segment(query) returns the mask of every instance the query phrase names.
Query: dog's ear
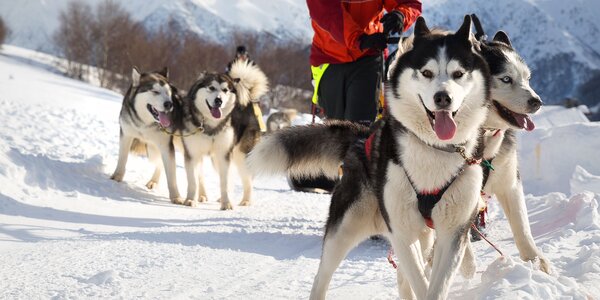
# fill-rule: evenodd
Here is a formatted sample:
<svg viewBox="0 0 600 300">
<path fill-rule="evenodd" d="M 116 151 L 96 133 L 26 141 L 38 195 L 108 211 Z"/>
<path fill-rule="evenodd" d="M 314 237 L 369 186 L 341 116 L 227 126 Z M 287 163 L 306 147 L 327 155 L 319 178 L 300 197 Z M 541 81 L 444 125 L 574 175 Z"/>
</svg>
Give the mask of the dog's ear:
<svg viewBox="0 0 600 300">
<path fill-rule="evenodd" d="M 512 47 L 512 45 L 508 36 L 504 31 L 498 31 L 493 38 L 494 41 L 496 41 L 504 43 L 509 46 Z"/>
<path fill-rule="evenodd" d="M 239 78 L 232 78 L 232 81 L 236 84 L 240 82 L 242 80 Z"/>
<path fill-rule="evenodd" d="M 134 66 L 132 70 L 132 85 L 135 87 L 139 86 L 140 82 L 141 74 L 137 68 L 137 67 Z"/>
<path fill-rule="evenodd" d="M 202 71 L 198 76 L 196 79 L 198 81 L 199 81 L 206 77 L 207 73 L 206 71 Z"/>
<path fill-rule="evenodd" d="M 462 41 L 469 42 L 470 37 L 471 33 L 471 27 L 472 23 L 471 16 L 469 15 L 465 15 L 463 23 L 459 29 L 455 34 L 455 35 L 458 39 Z"/>
<path fill-rule="evenodd" d="M 166 78 L 168 78 L 169 74 L 169 71 L 168 67 L 165 66 L 163 69 L 157 72 L 159 74 Z"/>
<path fill-rule="evenodd" d="M 415 24 L 414 33 L 415 37 L 421 37 L 425 35 L 430 33 L 430 31 L 423 17 L 419 17 L 416 22 Z"/>
<path fill-rule="evenodd" d="M 485 40 L 486 38 L 484 30 L 479 19 L 476 15 L 477 14 L 471 14 L 472 21 L 475 28 L 475 36 L 476 40 L 481 41 L 482 39 Z"/>
</svg>

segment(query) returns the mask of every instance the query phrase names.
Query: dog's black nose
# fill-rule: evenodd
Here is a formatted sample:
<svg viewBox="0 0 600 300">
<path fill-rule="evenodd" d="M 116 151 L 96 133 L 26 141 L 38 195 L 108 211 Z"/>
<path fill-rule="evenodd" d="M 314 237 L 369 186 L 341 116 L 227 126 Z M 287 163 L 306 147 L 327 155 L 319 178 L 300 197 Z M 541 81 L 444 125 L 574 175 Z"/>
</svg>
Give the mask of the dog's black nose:
<svg viewBox="0 0 600 300">
<path fill-rule="evenodd" d="M 436 105 L 438 109 L 443 109 L 449 107 L 452 101 L 450 97 L 447 92 L 441 91 L 439 92 L 437 92 L 434 96 L 434 102 Z"/>
<path fill-rule="evenodd" d="M 543 104 L 543 103 L 540 98 L 537 98 L 533 97 L 535 98 L 530 98 L 528 101 L 528 103 L 530 110 L 535 111 L 537 111 Z"/>
<path fill-rule="evenodd" d="M 221 98 L 216 98 L 214 102 L 214 103 L 216 107 L 220 107 L 222 105 L 222 101 Z"/>
<path fill-rule="evenodd" d="M 164 108 L 168 110 L 172 108 L 173 107 L 173 103 L 170 101 L 168 101 L 164 103 Z"/>
</svg>

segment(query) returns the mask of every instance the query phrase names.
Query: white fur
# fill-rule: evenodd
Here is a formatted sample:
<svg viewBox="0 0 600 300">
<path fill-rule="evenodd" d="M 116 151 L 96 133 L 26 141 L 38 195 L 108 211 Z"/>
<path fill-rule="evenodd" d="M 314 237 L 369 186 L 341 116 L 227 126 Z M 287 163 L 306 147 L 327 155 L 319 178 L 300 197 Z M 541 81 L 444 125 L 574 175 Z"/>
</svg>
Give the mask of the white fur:
<svg viewBox="0 0 600 300">
<path fill-rule="evenodd" d="M 137 139 L 144 143 L 148 144 L 148 155 L 151 161 L 155 163 L 156 167 L 151 179 L 146 185 L 150 189 L 154 188 L 157 184 L 163 169 L 166 170 L 166 174 L 170 198 L 173 203 L 182 203 L 176 183 L 176 166 L 174 153 L 171 149 L 170 137 L 157 129 L 154 125 L 158 122 L 147 109 L 148 104 L 152 105 L 157 111 L 164 111 L 164 103 L 171 100 L 171 90 L 168 85 L 162 86 L 157 83 L 153 85 L 153 89 L 136 95 L 134 100 L 134 107 L 142 123 L 140 127 L 132 116 L 121 113 L 119 121 L 122 134 L 121 133 L 119 144 L 119 153 L 117 166 L 111 178 L 118 182 L 122 181 L 125 174 L 128 157 L 133 140 Z M 134 68 L 132 72 L 132 81 L 134 87 L 139 84 L 141 74 Z"/>
<path fill-rule="evenodd" d="M 239 103 L 243 106 L 246 106 L 250 101 L 257 100 L 268 91 L 268 80 L 265 74 L 256 66 L 243 61 L 238 60 L 232 64 L 229 74 L 234 80 L 239 79 L 236 85 Z"/>
<path fill-rule="evenodd" d="M 258 67 L 244 63 L 234 63 L 229 74 L 235 80 L 239 80 L 235 85 L 235 91 L 230 90 L 226 82 L 221 83 L 214 81 L 200 88 L 194 96 L 194 104 L 200 113 L 199 118 L 203 120 L 205 128 L 215 128 L 223 122 L 228 122 L 223 129 L 214 135 L 207 135 L 203 132 L 182 137 L 186 152 L 185 159 L 185 164 L 188 181 L 188 190 L 185 205 L 195 206 L 200 202 L 206 201 L 206 193 L 200 167 L 204 157 L 210 156 L 219 173 L 221 194 L 220 201 L 222 210 L 233 209 L 229 196 L 229 178 L 230 162 L 233 161 L 242 179 L 243 189 L 243 196 L 239 205 L 246 206 L 251 204 L 252 182 L 252 177 L 246 166 L 245 155 L 235 143 L 234 131 L 230 124 L 231 120 L 224 120 L 235 108 L 236 102 L 245 107 L 252 100 L 257 99 L 268 91 L 268 82 L 266 76 Z M 217 107 L 215 101 L 218 97 L 222 102 L 220 108 L 222 117 L 216 118 L 211 114 L 209 106 Z M 203 72 L 198 79 L 205 77 Z M 188 124 L 188 128 L 194 128 L 194 126 Z"/>
</svg>

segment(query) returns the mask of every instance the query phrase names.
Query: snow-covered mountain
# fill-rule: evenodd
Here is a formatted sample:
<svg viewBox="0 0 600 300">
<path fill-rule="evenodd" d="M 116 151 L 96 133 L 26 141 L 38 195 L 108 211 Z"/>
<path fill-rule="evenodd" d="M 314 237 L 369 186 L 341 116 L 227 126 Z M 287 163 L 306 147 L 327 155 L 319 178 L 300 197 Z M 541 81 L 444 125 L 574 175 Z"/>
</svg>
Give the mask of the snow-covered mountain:
<svg viewBox="0 0 600 300">
<path fill-rule="evenodd" d="M 556 102 L 567 96 L 574 95 L 578 86 L 590 78 L 593 70 L 600 70 L 600 20 L 597 16 L 600 12 L 600 0 L 508 0 L 500 1 L 456 0 L 430 0 L 424 1 L 424 14 L 430 25 L 452 28 L 458 27 L 464 14 L 477 12 L 490 36 L 498 29 L 507 31 L 515 46 L 534 70 L 533 85 L 547 102 Z M 231 43 L 233 31 L 240 30 L 268 33 L 284 41 L 291 40 L 310 43 L 312 32 L 305 0 L 171 0 L 133 0 L 118 2 L 138 21 L 142 22 L 149 28 L 156 28 L 169 20 L 175 20 L 180 26 L 216 42 Z M 1 0 L 0 14 L 7 22 L 13 33 L 8 43 L 28 48 L 54 53 L 51 40 L 52 33 L 58 26 L 57 16 L 71 0 L 31 0 L 17 1 Z M 94 6 L 102 0 L 78 0 Z"/>
</svg>

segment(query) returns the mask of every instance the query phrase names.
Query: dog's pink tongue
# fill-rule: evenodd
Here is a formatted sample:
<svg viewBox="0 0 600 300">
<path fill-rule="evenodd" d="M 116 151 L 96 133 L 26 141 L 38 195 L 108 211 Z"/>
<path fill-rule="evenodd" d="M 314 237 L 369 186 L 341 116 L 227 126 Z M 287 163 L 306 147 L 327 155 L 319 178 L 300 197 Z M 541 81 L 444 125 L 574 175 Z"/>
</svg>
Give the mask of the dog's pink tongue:
<svg viewBox="0 0 600 300">
<path fill-rule="evenodd" d="M 535 129 L 535 125 L 531 119 L 528 115 L 524 114 L 514 113 L 513 111 L 513 115 L 516 121 L 519 125 L 519 126 L 527 131 L 531 131 Z"/>
<path fill-rule="evenodd" d="M 440 140 L 448 140 L 453 138 L 455 134 L 456 130 L 456 124 L 453 119 L 450 111 L 435 111 L 435 120 L 434 129 L 436 134 Z"/>
<path fill-rule="evenodd" d="M 159 112 L 159 123 L 160 123 L 162 127 L 169 127 L 171 125 L 171 121 L 167 115 L 163 112 Z"/>
<path fill-rule="evenodd" d="M 217 119 L 221 117 L 221 112 L 220 108 L 211 108 L 210 111 L 213 117 Z"/>
</svg>

